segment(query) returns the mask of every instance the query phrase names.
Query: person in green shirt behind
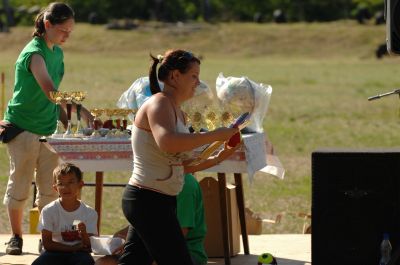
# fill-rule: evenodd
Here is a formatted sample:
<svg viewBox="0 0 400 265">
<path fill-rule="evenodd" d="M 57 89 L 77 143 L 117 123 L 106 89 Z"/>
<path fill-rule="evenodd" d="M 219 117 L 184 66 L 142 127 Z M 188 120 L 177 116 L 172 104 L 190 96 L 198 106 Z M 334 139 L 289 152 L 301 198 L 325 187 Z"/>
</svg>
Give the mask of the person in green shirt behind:
<svg viewBox="0 0 400 265">
<path fill-rule="evenodd" d="M 207 264 L 208 259 L 204 247 L 204 240 L 207 230 L 205 220 L 203 199 L 201 187 L 195 177 L 191 174 L 185 174 L 185 183 L 182 190 L 177 197 L 177 216 L 187 243 L 188 249 L 193 261 L 193 265 L 200 265 Z"/>
<path fill-rule="evenodd" d="M 64 75 L 63 51 L 60 47 L 69 37 L 74 27 L 74 12 L 66 3 L 50 3 L 37 17 L 32 40 L 24 47 L 15 64 L 15 78 L 13 95 L 8 104 L 3 120 L 0 124 L 0 128 L 4 129 L 7 139 L 3 138 L 3 142 L 7 142 L 7 146 L 10 162 L 10 175 L 3 202 L 7 208 L 13 236 L 7 244 L 6 253 L 12 255 L 20 255 L 22 251 L 22 231 L 23 209 L 29 195 L 29 191 L 34 175 L 38 191 L 36 203 L 40 210 L 46 205 L 57 198 L 57 194 L 52 186 L 52 172 L 58 164 L 58 155 L 48 148 L 46 144 L 39 141 L 39 137 L 51 135 L 55 130 L 58 117 L 66 124 L 66 112 L 51 99 L 51 91 L 57 91 Z M 82 117 L 86 122 L 90 122 L 94 119 L 87 109 L 82 108 Z M 18 132 L 13 134 L 11 139 L 11 132 Z"/>
<path fill-rule="evenodd" d="M 177 196 L 177 216 L 187 243 L 188 249 L 194 265 L 206 265 L 208 258 L 204 248 L 204 240 L 207 231 L 205 222 L 203 198 L 201 188 L 195 177 L 191 174 L 185 174 L 185 182 L 182 191 Z M 118 254 L 111 256 L 104 256 L 96 261 L 95 265 L 118 265 Z M 128 227 L 126 227 L 113 235 L 117 237 L 126 238 L 128 231 Z M 114 251 L 115 252 L 121 252 L 122 247 Z"/>
</svg>

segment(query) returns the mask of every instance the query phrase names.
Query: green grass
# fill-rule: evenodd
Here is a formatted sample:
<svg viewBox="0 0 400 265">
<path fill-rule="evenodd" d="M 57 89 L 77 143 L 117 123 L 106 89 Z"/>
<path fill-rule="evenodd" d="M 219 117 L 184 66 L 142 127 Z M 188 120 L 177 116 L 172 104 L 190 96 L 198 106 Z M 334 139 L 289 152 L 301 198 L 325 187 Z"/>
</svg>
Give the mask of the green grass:
<svg viewBox="0 0 400 265">
<path fill-rule="evenodd" d="M 284 214 L 281 224 L 265 224 L 263 233 L 300 233 L 304 221 L 295 215 L 299 212 L 311 212 L 311 152 L 321 147 L 348 147 L 353 148 L 398 147 L 399 115 L 398 97 L 394 96 L 371 102 L 366 101 L 368 97 L 380 93 L 390 91 L 400 86 L 398 70 L 399 58 L 387 58 L 378 61 L 374 56 L 376 46 L 385 41 L 385 26 L 361 25 L 348 21 L 341 21 L 332 23 L 303 23 L 282 25 L 270 24 L 233 23 L 210 25 L 199 24 L 181 28 L 169 25 L 155 24 L 145 24 L 136 31 L 106 31 L 103 27 L 78 24 L 71 38 L 64 47 L 65 54 L 66 74 L 60 90 L 86 90 L 89 96 L 84 103 L 87 107 L 112 107 L 120 96 L 136 78 L 146 75 L 149 67 L 149 52 L 157 54 L 168 48 L 181 47 L 202 55 L 201 79 L 213 87 L 219 72 L 223 72 L 225 76 L 246 76 L 255 81 L 273 86 L 273 91 L 268 113 L 265 120 L 264 128 L 286 170 L 286 176 L 283 181 L 271 176 L 257 173 L 251 185 L 245 175 L 245 204 L 264 218 L 273 219 L 279 212 Z M 19 52 L 29 39 L 31 28 L 13 28 L 11 34 L 0 34 L 0 70 L 6 73 L 7 99 L 12 95 L 13 65 Z M 102 232 L 111 233 L 125 224 L 120 208 L 121 188 L 105 188 L 103 198 L 103 217 Z M 4 193 L 8 173 L 8 161 L 5 146 L 0 145 L 0 194 Z M 105 182 L 127 182 L 131 172 L 114 172 L 105 174 Z M 0 234 L 9 231 L 4 205 L 0 205 Z M 85 186 L 82 199 L 94 206 L 94 189 Z M 86 181 L 93 182 L 93 174 L 85 174 Z M 201 178 L 210 174 L 199 174 Z"/>
</svg>

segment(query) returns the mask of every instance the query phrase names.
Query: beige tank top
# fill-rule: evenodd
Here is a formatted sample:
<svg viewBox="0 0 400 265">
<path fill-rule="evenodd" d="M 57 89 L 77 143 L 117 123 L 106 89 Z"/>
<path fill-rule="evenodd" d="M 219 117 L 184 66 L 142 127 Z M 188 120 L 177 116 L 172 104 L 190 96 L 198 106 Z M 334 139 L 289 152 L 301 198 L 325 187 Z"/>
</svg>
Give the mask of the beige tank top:
<svg viewBox="0 0 400 265">
<path fill-rule="evenodd" d="M 139 128 L 134 125 L 133 127 L 131 140 L 134 157 L 134 167 L 132 175 L 129 181 L 129 184 L 170 195 L 177 195 L 182 189 L 184 182 L 184 169 L 181 162 L 191 157 L 192 152 L 184 152 L 173 154 L 167 153 L 160 150 L 151 132 L 144 129 Z M 176 128 L 177 132 L 184 133 L 190 133 L 187 127 L 177 118 Z"/>
</svg>

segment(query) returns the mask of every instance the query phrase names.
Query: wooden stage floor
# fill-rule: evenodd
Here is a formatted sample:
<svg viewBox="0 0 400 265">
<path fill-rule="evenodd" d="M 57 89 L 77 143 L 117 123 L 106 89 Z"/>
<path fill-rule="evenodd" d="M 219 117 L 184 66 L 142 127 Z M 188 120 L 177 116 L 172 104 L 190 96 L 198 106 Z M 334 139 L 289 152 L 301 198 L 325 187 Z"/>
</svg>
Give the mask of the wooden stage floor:
<svg viewBox="0 0 400 265">
<path fill-rule="evenodd" d="M 276 257 L 279 265 L 311 265 L 311 234 L 264 234 L 262 235 L 250 235 L 249 237 L 250 255 L 244 255 L 243 250 L 236 256 L 231 258 L 231 265 L 256 265 L 258 256 L 260 254 L 266 252 L 270 253 Z M 39 235 L 24 235 L 24 240 L 23 255 L 17 256 L 6 255 L 5 250 L 6 246 L 2 243 L 8 241 L 10 236 L 3 234 L 0 237 L 0 265 L 30 265 L 38 255 L 38 245 Z M 210 258 L 208 264 L 219 265 L 224 265 L 224 258 Z"/>
</svg>

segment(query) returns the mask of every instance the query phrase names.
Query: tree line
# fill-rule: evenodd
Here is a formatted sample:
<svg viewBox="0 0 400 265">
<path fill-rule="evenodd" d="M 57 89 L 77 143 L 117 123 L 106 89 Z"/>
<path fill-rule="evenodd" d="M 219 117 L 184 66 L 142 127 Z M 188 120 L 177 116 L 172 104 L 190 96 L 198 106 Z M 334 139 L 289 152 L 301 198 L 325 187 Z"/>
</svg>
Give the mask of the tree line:
<svg viewBox="0 0 400 265">
<path fill-rule="evenodd" d="M 304 21 L 308 22 L 319 21 L 330 21 L 342 19 L 355 18 L 361 10 L 370 14 L 373 14 L 378 11 L 383 11 L 384 0 L 65 0 L 65 2 L 71 5 L 75 11 L 77 21 L 87 22 L 89 20 L 99 23 L 104 23 L 112 19 L 130 19 L 153 20 L 172 22 L 181 21 L 207 21 L 211 22 L 230 21 L 250 21 L 265 22 L 274 21 L 278 15 L 284 16 L 284 21 L 293 22 Z M 53 1 L 47 0 L 3 0 L 3 3 L 7 1 L 9 6 L 12 7 L 18 18 L 18 12 L 33 10 L 32 7 L 42 7 Z"/>
</svg>

